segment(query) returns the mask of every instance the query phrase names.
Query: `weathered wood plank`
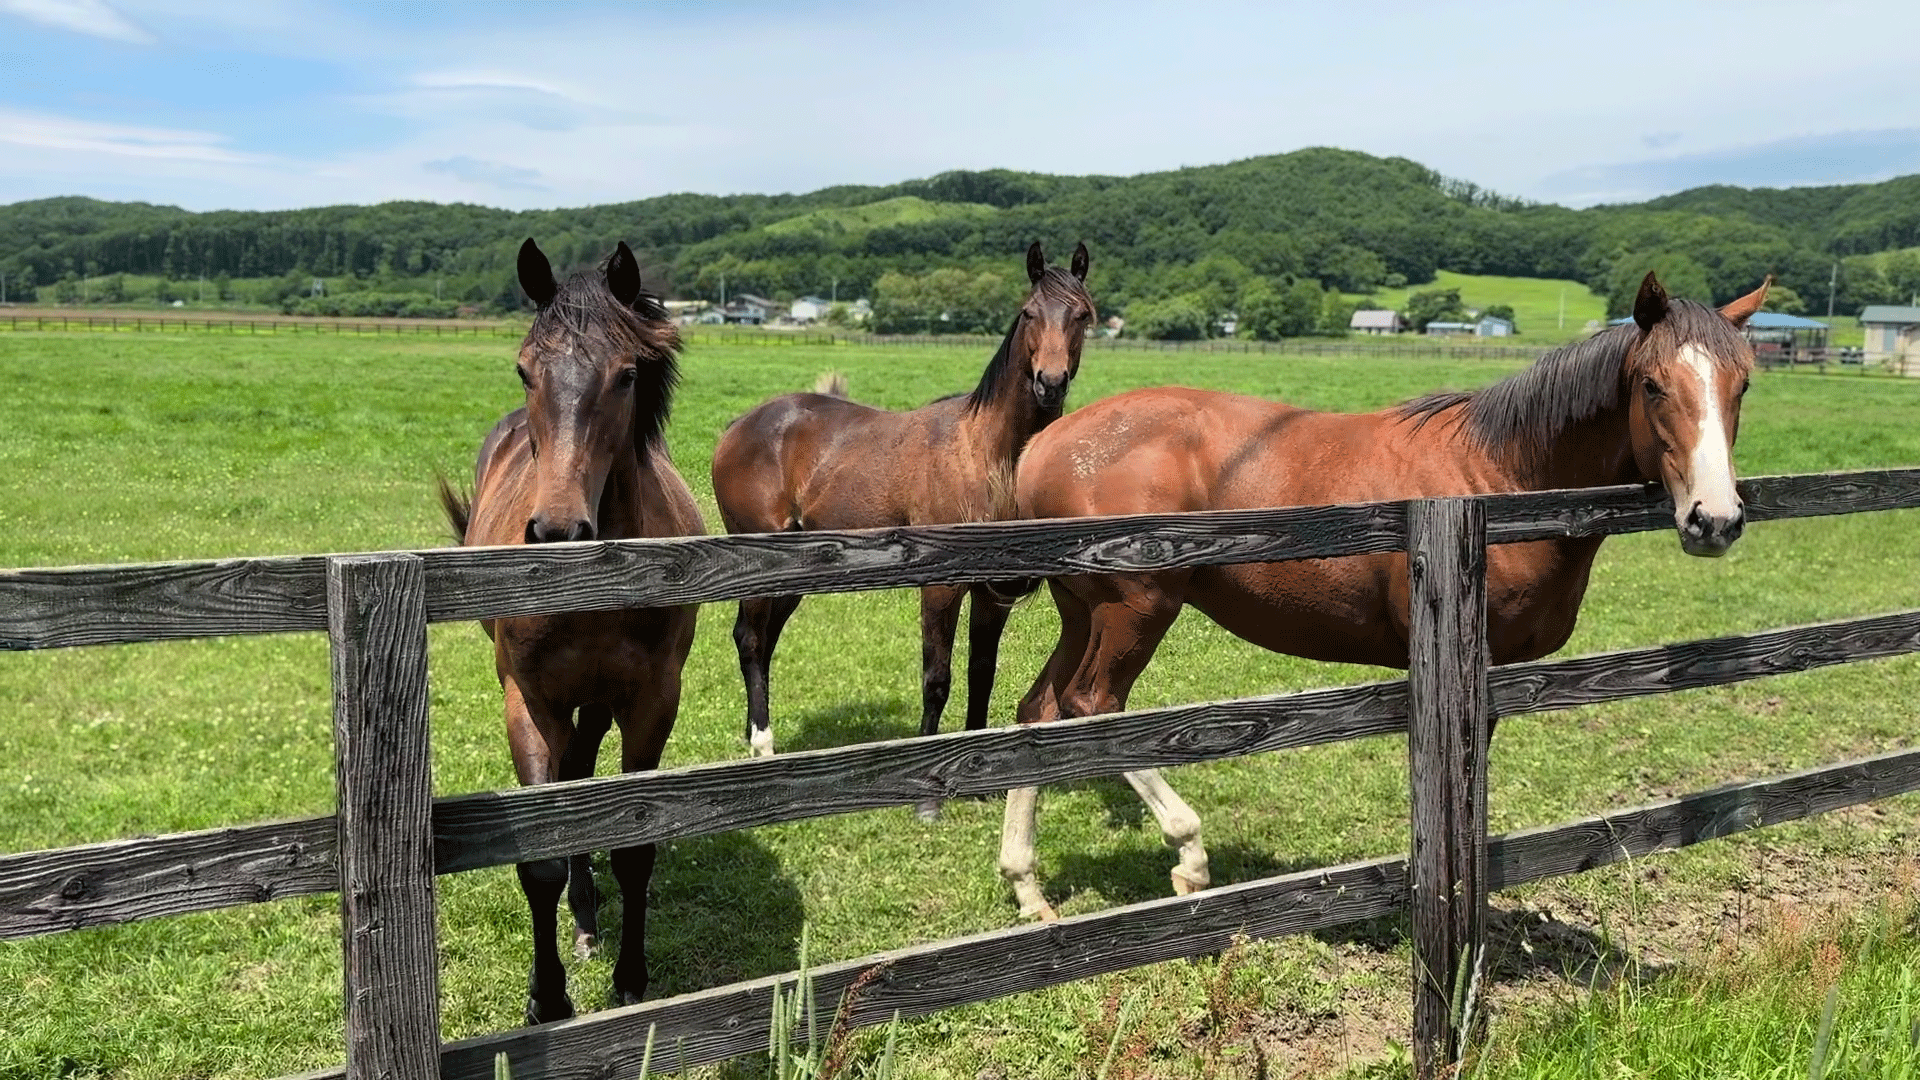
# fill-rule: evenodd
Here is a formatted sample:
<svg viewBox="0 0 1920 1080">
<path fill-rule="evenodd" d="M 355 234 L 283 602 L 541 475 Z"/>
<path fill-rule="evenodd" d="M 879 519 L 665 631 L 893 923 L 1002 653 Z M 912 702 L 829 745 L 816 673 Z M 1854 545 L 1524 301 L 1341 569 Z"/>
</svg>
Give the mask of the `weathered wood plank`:
<svg viewBox="0 0 1920 1080">
<path fill-rule="evenodd" d="M 350 1080 L 434 1080 L 438 1076 L 439 1018 L 437 915 L 432 835 L 433 803 L 428 719 L 426 590 L 423 560 L 409 554 L 331 558 L 326 569 L 335 724 L 339 882 L 343 935 L 347 1070 Z"/>
<path fill-rule="evenodd" d="M 948 733 L 929 740 L 905 740 L 441 799 L 434 810 L 438 873 L 447 873 L 614 846 L 615 842 L 651 842 L 919 801 L 925 797 L 971 794 L 1404 731 L 1405 683 L 1396 681 L 1281 696 L 1150 710 L 1016 729 Z M 331 817 L 0 856 L 0 940 L 330 891 L 337 885 Z M 1495 715 L 1512 716 L 1796 672 L 1834 664 L 1920 652 L 1920 610 L 1724 638 L 1494 668 L 1488 679 Z M 70 899 L 64 892 L 76 873 L 84 878 Z"/>
<path fill-rule="evenodd" d="M 1411 845 L 1410 902 L 1413 932 L 1413 1060 L 1415 1075 L 1424 1079 L 1450 1074 L 1465 1043 L 1468 1002 L 1477 989 L 1482 968 L 1486 896 L 1487 731 L 1486 528 L 1483 504 L 1466 498 L 1415 501 L 1409 508 L 1410 665 L 1408 678 Z"/>
<path fill-rule="evenodd" d="M 1389 857 L 1209 890 L 1189 897 L 1162 899 L 1082 916 L 883 953 L 815 969 L 815 989 L 824 1010 L 860 977 L 873 970 L 849 1014 L 854 1027 L 885 1023 L 896 1010 L 910 1017 L 1146 964 L 1217 952 L 1238 935 L 1259 938 L 1309 932 L 1404 910 L 1408 896 L 1405 858 Z M 1648 805 L 1492 838 L 1487 848 L 1491 884 L 1498 889 L 1569 874 L 1920 789 L 1920 750 L 1906 750 L 1774 778 L 1735 784 Z M 745 982 L 552 1024 L 447 1043 L 442 1049 L 442 1080 L 490 1080 L 494 1054 L 508 1052 L 515 1080 L 593 1080 L 636 1073 L 648 1028 L 657 1025 L 656 1063 L 667 1066 L 698 1065 L 765 1050 L 773 988 L 792 986 L 793 975 Z M 306 1074 L 300 1080 L 337 1080 L 341 1071 Z"/>
<path fill-rule="evenodd" d="M 332 817 L 326 817 L 111 842 L 0 857 L 0 941 L 70 930 L 215 909 L 331 891 L 337 887 L 336 828 Z"/>
<path fill-rule="evenodd" d="M 855 531 L 426 550 L 430 620 L 443 621 L 729 600 L 754 595 L 837 592 L 949 582 L 1034 577 L 1395 551 L 1404 549 L 1404 503 L 1351 505 Z M 36 649 L 204 636 L 324 630 L 324 556 L 0 571 L 0 649 Z M 1493 543 L 1671 528 L 1671 507 L 1662 495 L 1641 486 L 1483 496 Z M 1752 521 L 1920 506 L 1920 468 L 1765 478 L 1741 482 Z"/>
<path fill-rule="evenodd" d="M 606 777 L 442 799 L 436 810 L 436 844 L 442 873 L 851 812 L 1100 776 L 1405 731 L 1406 682 L 1398 680 L 1342 688 L 1136 711 L 1108 716 L 867 744 L 639 774 Z M 1487 696 L 1497 716 L 1548 711 L 1920 651 L 1920 611 L 1493 669 Z"/>
</svg>

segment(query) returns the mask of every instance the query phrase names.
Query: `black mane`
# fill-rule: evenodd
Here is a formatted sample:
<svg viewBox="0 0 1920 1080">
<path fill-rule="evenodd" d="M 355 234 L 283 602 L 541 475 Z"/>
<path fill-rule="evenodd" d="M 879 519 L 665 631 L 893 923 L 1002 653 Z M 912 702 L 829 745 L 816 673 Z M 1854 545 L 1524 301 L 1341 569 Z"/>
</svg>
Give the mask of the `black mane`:
<svg viewBox="0 0 1920 1080">
<path fill-rule="evenodd" d="M 1587 339 L 1549 352 L 1529 367 L 1493 385 L 1472 392 L 1444 391 L 1427 395 L 1397 406 L 1402 416 L 1420 426 L 1457 407 L 1469 435 L 1486 453 L 1530 460 L 1544 460 L 1564 430 L 1620 406 L 1622 389 L 1627 385 L 1627 361 L 1643 341 L 1663 352 L 1675 351 L 1684 343 L 1702 344 L 1718 363 L 1734 363 L 1746 355 L 1740 331 L 1714 309 L 1689 300 L 1672 300 L 1666 317 L 1647 332 L 1631 321 L 1607 329 Z"/>
</svg>

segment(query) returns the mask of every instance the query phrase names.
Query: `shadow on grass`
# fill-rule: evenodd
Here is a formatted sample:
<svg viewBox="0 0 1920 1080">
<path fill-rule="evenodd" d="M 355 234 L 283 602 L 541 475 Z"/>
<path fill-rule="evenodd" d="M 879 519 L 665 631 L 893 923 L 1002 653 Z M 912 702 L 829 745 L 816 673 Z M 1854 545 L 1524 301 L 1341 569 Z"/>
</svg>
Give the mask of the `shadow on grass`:
<svg viewBox="0 0 1920 1080">
<path fill-rule="evenodd" d="M 1599 992 L 1621 985 L 1646 986 L 1672 973 L 1677 967 L 1671 963 L 1651 960 L 1630 953 L 1604 933 L 1579 925 L 1560 921 L 1541 910 L 1521 907 L 1489 910 L 1486 924 L 1487 976 L 1495 984 L 1518 984 L 1553 979 Z M 1313 937 L 1328 944 L 1361 948 L 1376 953 L 1390 953 L 1407 945 L 1411 936 L 1410 918 L 1403 913 L 1313 931 Z"/>
<path fill-rule="evenodd" d="M 1173 896 L 1170 872 L 1177 860 L 1174 850 L 1157 845 L 1149 852 L 1132 849 L 1094 854 L 1068 853 L 1042 866 L 1041 881 L 1050 899 L 1057 905 L 1084 891 L 1095 892 L 1110 905 L 1131 904 Z M 1271 852 L 1257 850 L 1236 844 L 1208 848 L 1209 868 L 1214 881 L 1222 883 L 1250 881 L 1312 868 L 1317 864 L 1276 859 Z"/>
<path fill-rule="evenodd" d="M 782 716 L 775 714 L 772 722 L 777 748 L 782 751 L 812 750 L 908 737 L 918 734 L 918 706 L 900 695 L 883 698 L 873 698 Z"/>
<path fill-rule="evenodd" d="M 796 969 L 799 963 L 798 946 L 804 913 L 800 891 L 784 872 L 777 858 L 749 832 L 736 832 L 662 843 L 652 884 L 648 915 L 649 999 L 665 997 Z M 602 858 L 595 861 L 603 897 L 601 919 L 610 952 L 618 947 L 618 890 Z"/>
</svg>

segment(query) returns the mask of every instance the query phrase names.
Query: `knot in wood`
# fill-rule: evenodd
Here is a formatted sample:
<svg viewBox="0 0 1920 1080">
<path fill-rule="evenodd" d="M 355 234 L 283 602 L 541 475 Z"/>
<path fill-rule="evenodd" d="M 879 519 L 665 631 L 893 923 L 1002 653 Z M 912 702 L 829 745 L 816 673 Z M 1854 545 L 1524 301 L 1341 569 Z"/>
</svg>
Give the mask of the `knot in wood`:
<svg viewBox="0 0 1920 1080">
<path fill-rule="evenodd" d="M 90 897 L 94 892 L 93 883 L 83 874 L 73 876 L 65 881 L 62 886 L 60 895 L 63 900 L 76 901 Z"/>
</svg>

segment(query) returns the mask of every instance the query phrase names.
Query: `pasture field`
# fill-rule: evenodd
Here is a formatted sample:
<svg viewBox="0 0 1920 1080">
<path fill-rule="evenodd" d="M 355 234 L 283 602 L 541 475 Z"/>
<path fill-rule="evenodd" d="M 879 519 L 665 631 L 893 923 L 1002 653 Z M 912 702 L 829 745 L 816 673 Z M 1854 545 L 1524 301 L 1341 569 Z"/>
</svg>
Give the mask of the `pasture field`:
<svg viewBox="0 0 1920 1080">
<path fill-rule="evenodd" d="M 1410 294 L 1458 287 L 1463 302 L 1469 309 L 1482 310 L 1493 304 L 1508 304 L 1514 307 L 1518 343 L 1554 343 L 1580 339 L 1589 320 L 1605 321 L 1606 297 L 1591 290 L 1584 282 L 1485 275 L 1472 275 L 1440 270 L 1432 282 L 1395 289 L 1382 289 L 1363 299 L 1370 305 L 1404 311 Z M 1565 302 L 1564 327 L 1561 323 L 1560 306 L 1563 293 Z M 1488 339 L 1487 343 L 1499 344 L 1501 339 Z"/>
<path fill-rule="evenodd" d="M 519 397 L 506 341 L 18 333 L 0 339 L 0 567 L 437 546 L 445 542 L 431 475 L 467 477 L 480 437 Z M 317 634 L 0 655 L 0 852 L 329 812 L 334 795 L 326 640 Z M 0 1080 L 277 1076 L 341 1060 L 338 903 L 330 896 L 0 944 Z M 900 1033 L 901 1076 L 1093 1076 L 1111 1042 L 1121 1049 L 1111 1076 L 1249 1075 L 1263 1056 L 1277 1075 L 1324 1074 L 1381 1060 L 1404 1034 L 1407 968 L 1402 926 L 1388 922 L 1085 982 L 907 1022 Z M 803 922 L 817 963 L 1011 924 L 1015 910 L 995 868 L 1002 805 L 967 799 L 925 825 L 903 807 L 663 845 L 649 923 L 656 996 L 792 969 Z M 1490 805 L 1494 829 L 1520 828 L 1914 743 L 1920 664 L 1909 658 L 1509 721 L 1495 737 Z M 1527 992 L 1579 997 L 1581 956 L 1672 959 L 1692 911 L 1705 939 L 1746 924 L 1723 909 L 1792 894 L 1823 903 L 1890 883 L 1910 863 L 1920 801 L 1905 799 L 1498 896 L 1511 925 L 1557 927 L 1495 986 L 1495 1040 L 1538 1003 Z M 1687 559 L 1670 533 L 1614 538 L 1603 549 L 1571 654 L 1907 608 L 1920 592 L 1920 515 L 1901 513 L 1758 524 L 1723 560 Z M 1202 816 L 1220 884 L 1406 849 L 1405 742 L 1391 737 L 1185 768 L 1167 774 Z M 773 672 L 774 728 L 784 749 L 911 735 L 918 716 L 917 599 L 899 591 L 809 599 L 791 623 Z M 713 524 L 707 460 L 725 422 L 768 395 L 809 386 L 824 368 L 847 372 L 855 398 L 898 409 L 974 383 L 988 349 L 707 346 L 692 350 L 668 440 Z M 1920 382 L 1759 373 L 1749 396 L 1736 460 L 1745 474 L 1920 463 Z M 1170 382 L 1229 388 L 1335 409 L 1375 408 L 1439 386 L 1480 386 L 1519 366 L 1485 361 L 1088 353 L 1071 402 L 1082 404 L 1130 387 Z M 1171 858 L 1132 792 L 1118 780 L 1066 785 L 1041 797 L 1041 880 L 1064 915 L 1162 895 Z M 519 1024 L 527 957 L 524 905 L 510 868 L 440 878 L 444 1036 L 453 1038 Z M 436 787 L 447 794 L 513 785 L 488 646 L 475 625 L 430 630 Z M 1325 665 L 1262 653 L 1188 613 L 1134 691 L 1136 708 L 1385 678 L 1379 669 Z M 668 765 L 741 757 L 744 707 L 726 604 L 703 612 Z M 1051 644 L 1055 616 L 1044 598 L 1017 610 L 1005 644 L 993 715 L 1003 723 Z M 599 958 L 571 965 L 581 1008 L 603 1003 L 610 968 Z M 856 1036 L 856 1065 L 878 1050 L 872 1032 Z M 741 1063 L 703 1074 L 756 1075 Z"/>
</svg>

